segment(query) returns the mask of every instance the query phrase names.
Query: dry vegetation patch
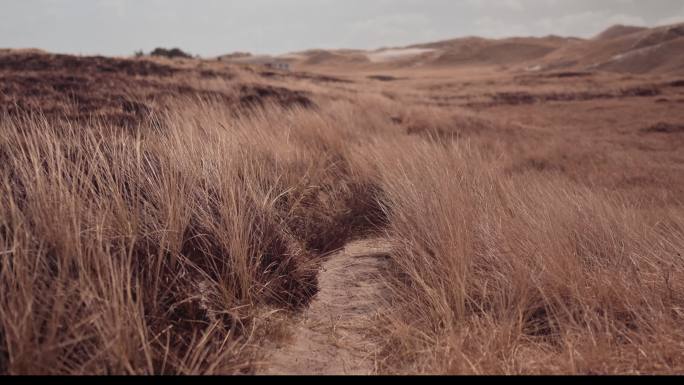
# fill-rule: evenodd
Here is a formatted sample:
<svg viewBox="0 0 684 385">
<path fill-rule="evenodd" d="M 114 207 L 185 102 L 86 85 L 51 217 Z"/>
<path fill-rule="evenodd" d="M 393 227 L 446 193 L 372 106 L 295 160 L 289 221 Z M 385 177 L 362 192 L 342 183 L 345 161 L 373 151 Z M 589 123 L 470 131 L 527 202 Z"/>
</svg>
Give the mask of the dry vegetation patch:
<svg viewBox="0 0 684 385">
<path fill-rule="evenodd" d="M 3 52 L 0 58 L 0 373 L 148 373 L 189 374 L 252 373 L 264 340 L 286 337 L 288 314 L 301 312 L 317 293 L 317 272 L 326 257 L 357 237 L 386 236 L 393 246 L 384 278 L 389 290 L 385 309 L 368 335 L 383 345 L 375 363 L 379 371 L 419 373 L 682 373 L 684 266 L 683 159 L 679 150 L 681 111 L 653 96 L 677 98 L 677 87 L 654 86 L 654 78 L 610 79 L 609 86 L 601 84 L 603 73 L 556 72 L 522 86 L 511 73 L 472 73 L 466 82 L 452 81 L 463 73 L 386 72 L 403 81 L 374 81 L 365 73 L 344 76 L 306 73 L 269 72 L 196 59 L 125 59 Z"/>
<path fill-rule="evenodd" d="M 3 253 L 0 275 L 3 292 L 0 314 L 4 371 L 11 373 L 214 373 L 249 372 L 256 355 L 251 337 L 262 322 L 256 319 L 262 306 L 292 311 L 305 306 L 317 289 L 315 278 L 320 254 L 340 246 L 353 237 L 370 229 L 376 204 L 373 187 L 346 170 L 344 149 L 334 127 L 335 113 L 325 116 L 303 108 L 285 109 L 277 102 L 239 112 L 224 109 L 219 103 L 183 103 L 140 126 L 136 132 L 103 129 L 111 122 L 63 125 L 33 117 L 3 120 L 0 153 L 3 161 L 0 248 Z"/>
<path fill-rule="evenodd" d="M 175 66 L 170 63 L 166 64 L 149 59 L 117 59 L 101 57 L 85 57 L 24 53 L 16 54 L 0 54 L 0 77 L 2 84 L 0 91 L 0 112 L 13 116 L 39 113 L 52 120 L 85 122 L 95 118 L 120 126 L 133 127 L 145 122 L 153 111 L 159 112 L 171 108 L 178 98 L 184 97 L 191 102 L 198 99 L 223 103 L 228 108 L 237 110 L 243 107 L 263 107 L 264 103 L 273 103 L 286 107 L 300 106 L 310 108 L 315 105 L 307 92 L 290 88 L 237 80 L 240 74 L 238 69 L 230 67 L 208 68 Z"/>
<path fill-rule="evenodd" d="M 394 247 L 394 272 L 389 281 L 393 289 L 396 313 L 388 316 L 382 329 L 393 337 L 387 348 L 387 370 L 409 372 L 470 373 L 623 373 L 629 371 L 678 372 L 682 354 L 678 353 L 684 298 L 677 294 L 684 286 L 681 252 L 684 240 L 681 211 L 646 213 L 616 196 L 607 196 L 576 185 L 561 175 L 521 174 L 506 177 L 502 165 L 481 154 L 479 149 L 457 144 L 436 146 L 429 142 L 414 144 L 404 142 L 384 146 L 372 159 L 381 164 L 380 172 Z M 409 156 L 387 161 L 398 146 Z M 650 349 L 658 343 L 663 349 Z M 635 354 L 646 354 L 637 361 Z"/>
<path fill-rule="evenodd" d="M 659 122 L 643 130 L 644 132 L 657 133 L 673 133 L 684 132 L 684 125 L 680 124 L 675 124 L 663 122 Z"/>
<path fill-rule="evenodd" d="M 612 99 L 630 97 L 652 97 L 661 95 L 661 92 L 656 86 L 651 87 L 632 87 L 610 92 L 581 92 L 565 93 L 557 92 L 542 94 L 536 94 L 525 92 L 504 92 L 498 93 L 492 96 L 492 105 L 519 105 L 552 102 L 587 101 L 601 99 Z"/>
</svg>

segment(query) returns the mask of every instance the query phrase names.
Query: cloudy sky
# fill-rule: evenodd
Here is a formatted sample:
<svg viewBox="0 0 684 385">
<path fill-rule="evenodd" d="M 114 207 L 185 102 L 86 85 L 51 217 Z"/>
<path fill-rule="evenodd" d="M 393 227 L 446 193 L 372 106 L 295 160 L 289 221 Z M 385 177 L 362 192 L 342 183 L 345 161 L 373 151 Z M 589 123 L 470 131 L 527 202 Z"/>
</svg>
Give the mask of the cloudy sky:
<svg viewBox="0 0 684 385">
<path fill-rule="evenodd" d="M 516 35 L 537 36 L 551 34 L 588 37 L 615 23 L 648 26 L 684 22 L 684 0 L 264 0 L 0 0 L 0 47 L 34 47 L 56 52 L 89 54 L 128 55 L 139 49 L 148 51 L 158 46 L 179 47 L 196 54 L 210 56 L 236 51 L 248 51 L 256 53 L 282 53 L 312 48 L 373 48 L 402 45 L 470 35 L 497 37 Z"/>
</svg>

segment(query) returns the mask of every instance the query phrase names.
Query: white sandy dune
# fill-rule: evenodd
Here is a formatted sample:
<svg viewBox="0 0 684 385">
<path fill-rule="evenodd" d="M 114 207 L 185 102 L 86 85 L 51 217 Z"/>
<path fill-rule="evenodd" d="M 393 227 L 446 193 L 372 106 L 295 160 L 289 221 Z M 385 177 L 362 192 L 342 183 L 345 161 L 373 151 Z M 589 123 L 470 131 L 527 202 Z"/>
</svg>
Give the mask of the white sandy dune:
<svg viewBox="0 0 684 385">
<path fill-rule="evenodd" d="M 386 62 L 398 60 L 407 59 L 413 57 L 419 56 L 426 53 L 430 53 L 434 51 L 434 49 L 415 48 L 406 48 L 402 49 L 389 49 L 372 52 L 367 54 L 368 58 L 371 62 Z"/>
</svg>

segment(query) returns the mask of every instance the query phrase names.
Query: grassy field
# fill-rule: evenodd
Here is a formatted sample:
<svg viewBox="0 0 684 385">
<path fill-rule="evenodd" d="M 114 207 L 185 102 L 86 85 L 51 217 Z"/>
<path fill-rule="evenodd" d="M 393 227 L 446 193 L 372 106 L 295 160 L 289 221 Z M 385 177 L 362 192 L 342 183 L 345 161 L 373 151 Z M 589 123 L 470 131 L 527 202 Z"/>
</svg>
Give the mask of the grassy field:
<svg viewBox="0 0 684 385">
<path fill-rule="evenodd" d="M 573 76 L 497 71 L 479 68 L 419 70 L 281 72 L 199 59 L 109 59 L 6 52 L 0 54 L 0 305 L 0 374 L 253 373 L 267 342 L 286 338 L 289 316 L 300 312 L 317 292 L 317 270 L 329 254 L 354 239 L 385 237 L 393 247 L 385 275 L 387 312 L 377 315 L 368 331 L 383 341 L 374 366 L 382 373 L 682 373 L 684 369 L 684 181 L 684 90 L 679 79 L 662 75 L 622 75 L 601 72 Z"/>
</svg>

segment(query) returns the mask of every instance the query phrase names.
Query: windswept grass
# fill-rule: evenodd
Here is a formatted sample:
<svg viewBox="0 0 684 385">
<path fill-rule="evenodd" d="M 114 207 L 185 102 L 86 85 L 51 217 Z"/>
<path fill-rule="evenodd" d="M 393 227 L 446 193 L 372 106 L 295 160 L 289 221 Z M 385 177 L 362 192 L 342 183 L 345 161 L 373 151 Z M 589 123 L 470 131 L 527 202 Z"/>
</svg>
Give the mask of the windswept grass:
<svg viewBox="0 0 684 385">
<path fill-rule="evenodd" d="M 320 74 L 264 72 L 206 61 L 137 60 L 14 54 L 4 57 L 7 85 L 0 121 L 0 374 L 209 374 L 252 373 L 266 342 L 285 334 L 284 315 L 302 310 L 317 291 L 316 273 L 323 258 L 355 238 L 381 234 L 394 244 L 387 277 L 387 312 L 380 315 L 373 340 L 385 342 L 376 366 L 389 373 L 682 373 L 684 369 L 684 182 L 679 130 L 643 130 L 662 120 L 677 122 L 680 110 L 648 98 L 557 99 L 546 103 L 495 103 L 490 96 L 522 89 L 531 94 L 566 94 L 568 85 L 549 78 L 522 87 L 503 73 L 411 72 L 392 82 L 370 81 L 364 73 L 341 80 Z M 601 92 L 600 82 L 577 76 L 572 89 Z M 657 89 L 673 99 L 676 91 Z"/>
<path fill-rule="evenodd" d="M 578 185 L 561 174 L 533 172 L 506 174 L 507 156 L 494 157 L 465 142 L 447 144 L 425 141 L 376 144 L 379 152 L 371 158 L 377 163 L 390 224 L 388 231 L 395 244 L 391 282 L 394 311 L 384 318 L 381 331 L 392 337 L 386 348 L 386 370 L 413 373 L 681 373 L 683 360 L 684 290 L 684 210 L 642 210 L 616 194 L 607 194 Z"/>
<path fill-rule="evenodd" d="M 264 306 L 290 310 L 304 305 L 315 292 L 318 256 L 372 225 L 363 219 L 373 201 L 374 189 L 349 171 L 345 158 L 345 132 L 336 124 L 354 119 L 349 108 L 341 106 L 333 116 L 302 109 L 283 109 L 275 105 L 236 115 L 209 103 L 182 104 L 131 134 L 103 123 L 58 126 L 38 117 L 3 120 L 0 147 L 0 253 L 0 283 L 3 293 L 0 303 L 0 369 L 7 373 L 226 373 L 250 371 L 254 353 L 255 318 Z"/>
</svg>

